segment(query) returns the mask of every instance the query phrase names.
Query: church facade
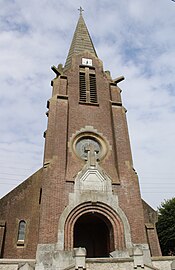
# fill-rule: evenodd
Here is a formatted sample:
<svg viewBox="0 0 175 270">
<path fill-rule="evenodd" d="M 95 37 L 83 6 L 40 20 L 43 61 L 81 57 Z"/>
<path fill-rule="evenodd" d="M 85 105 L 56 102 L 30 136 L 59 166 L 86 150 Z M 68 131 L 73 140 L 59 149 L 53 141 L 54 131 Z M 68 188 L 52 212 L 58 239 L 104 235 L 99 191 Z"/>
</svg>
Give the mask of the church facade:
<svg viewBox="0 0 175 270">
<path fill-rule="evenodd" d="M 138 177 L 133 167 L 126 117 L 126 110 L 122 103 L 121 90 L 118 84 L 125 78 L 122 76 L 112 80 L 109 72 L 104 72 L 102 62 L 98 57 L 81 13 L 79 18 L 65 66 L 52 67 L 56 77 L 52 80 L 52 95 L 47 104 L 48 125 L 45 134 L 45 147 L 43 167 L 4 197 L 0 201 L 0 269 L 35 269 L 39 270 L 50 269 L 54 270 L 79 269 L 128 269 L 174 269 L 173 258 L 162 258 L 155 226 L 157 219 L 157 214 L 147 203 L 142 200 L 139 187 Z"/>
</svg>

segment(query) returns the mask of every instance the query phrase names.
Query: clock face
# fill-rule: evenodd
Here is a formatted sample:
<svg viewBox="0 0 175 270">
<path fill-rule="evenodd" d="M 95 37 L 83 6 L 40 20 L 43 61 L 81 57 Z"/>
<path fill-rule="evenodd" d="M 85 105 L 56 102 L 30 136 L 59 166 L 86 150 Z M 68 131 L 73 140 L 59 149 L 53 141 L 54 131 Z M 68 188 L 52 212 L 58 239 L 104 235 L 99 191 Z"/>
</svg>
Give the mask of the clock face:
<svg viewBox="0 0 175 270">
<path fill-rule="evenodd" d="M 91 147 L 92 148 L 95 153 L 96 151 L 97 157 L 100 155 L 101 151 L 101 146 L 99 142 L 92 137 L 84 137 L 77 141 L 77 142 L 75 146 L 76 151 L 79 157 L 85 160 L 87 159 L 88 151 L 88 149 Z"/>
<path fill-rule="evenodd" d="M 84 58 L 82 58 L 82 64 L 85 65 L 92 66 L 92 59 Z"/>
</svg>

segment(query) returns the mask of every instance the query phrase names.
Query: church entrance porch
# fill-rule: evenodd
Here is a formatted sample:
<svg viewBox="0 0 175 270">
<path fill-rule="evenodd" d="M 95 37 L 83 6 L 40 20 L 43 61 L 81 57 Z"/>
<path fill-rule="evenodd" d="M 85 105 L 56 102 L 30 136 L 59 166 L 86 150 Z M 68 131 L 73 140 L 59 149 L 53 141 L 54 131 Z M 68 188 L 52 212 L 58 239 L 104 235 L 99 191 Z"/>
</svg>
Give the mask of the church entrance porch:
<svg viewBox="0 0 175 270">
<path fill-rule="evenodd" d="M 70 251 L 76 248 L 81 247 L 87 249 L 87 256 L 92 258 L 103 257 L 109 257 L 111 252 L 116 250 L 121 251 L 126 249 L 125 243 L 123 223 L 115 211 L 111 207 L 104 203 L 95 201 L 97 202 L 85 202 L 76 206 L 77 207 L 73 208 L 65 219 L 64 228 L 64 251 Z"/>
<path fill-rule="evenodd" d="M 109 253 L 114 249 L 113 238 L 112 227 L 110 223 L 106 221 L 104 217 L 95 213 L 89 213 L 81 216 L 76 222 L 74 226 L 74 247 L 82 247 L 86 248 L 87 253 L 87 257 L 91 258 L 102 257 L 109 257 Z"/>
</svg>

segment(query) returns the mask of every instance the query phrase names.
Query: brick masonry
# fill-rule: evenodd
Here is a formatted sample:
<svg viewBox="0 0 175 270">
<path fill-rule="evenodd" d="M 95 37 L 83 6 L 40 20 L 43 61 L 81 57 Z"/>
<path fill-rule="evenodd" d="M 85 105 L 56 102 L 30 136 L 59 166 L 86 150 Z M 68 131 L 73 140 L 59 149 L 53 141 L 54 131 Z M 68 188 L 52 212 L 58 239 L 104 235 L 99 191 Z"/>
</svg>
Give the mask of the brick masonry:
<svg viewBox="0 0 175 270">
<path fill-rule="evenodd" d="M 0 234 L 0 243 L 2 240 L 1 249 L 1 257 L 6 258 L 27 258 L 31 259 L 36 257 L 36 250 L 38 242 L 38 238 L 39 216 L 40 206 L 39 202 L 41 185 L 42 175 L 42 169 L 41 169 L 17 187 L 11 192 L 1 199 L 0 208 L 0 216 L 3 221 L 4 219 L 5 227 L 4 234 Z M 26 236 L 25 240 L 24 245 L 20 246 L 17 245 L 18 229 L 20 219 L 26 221 Z"/>
<path fill-rule="evenodd" d="M 118 251 L 125 255 L 125 248 L 129 257 L 131 245 L 134 253 L 141 252 L 138 246 L 143 249 L 149 245 L 152 257 L 161 255 L 160 249 L 155 228 L 156 214 L 141 198 L 137 174 L 133 167 L 126 115 L 126 109 L 122 106 L 121 90 L 108 73 L 103 70 L 103 64 L 97 57 L 94 49 L 90 50 L 82 49 L 78 54 L 73 51 L 77 46 L 75 38 L 68 65 L 66 69 L 56 70 L 57 75 L 52 82 L 53 89 L 51 98 L 48 102 L 48 124 L 45 136 L 44 164 L 42 168 L 11 192 L 1 199 L 0 208 L 0 239 L 1 257 L 8 258 L 35 258 L 38 244 L 38 251 L 41 247 L 43 255 L 45 248 L 51 251 L 47 255 L 52 260 L 51 254 L 73 248 L 73 225 L 76 221 L 70 218 L 72 213 L 87 202 L 91 205 L 87 210 L 102 213 L 99 209 L 104 203 L 104 209 L 108 207 L 105 219 L 113 212 L 111 220 L 112 228 L 119 238 L 115 242 L 115 257 Z M 87 162 L 76 155 L 73 143 L 77 134 L 92 134 L 96 139 L 100 137 L 106 146 L 107 154 L 96 163 L 95 168 L 99 173 L 108 190 L 102 191 L 92 189 L 87 192 L 83 190 L 76 190 L 77 184 L 81 179 L 80 175 L 86 167 Z M 82 58 L 91 59 L 93 68 L 96 76 L 97 94 L 98 103 L 79 103 L 79 72 L 82 65 Z M 24 245 L 17 245 L 18 226 L 20 220 L 25 220 L 27 225 Z M 60 239 L 58 231 L 61 226 L 62 232 Z M 71 197 L 75 207 L 71 209 Z M 86 205 L 85 207 L 81 213 L 86 213 Z M 129 239 L 129 247 L 127 246 L 126 239 Z M 67 239 L 67 247 L 63 239 Z M 58 246 L 64 247 L 59 251 Z M 87 34 L 83 31 L 83 37 Z M 71 220 L 70 224 L 66 220 Z M 95 196 L 98 203 L 94 200 Z"/>
</svg>

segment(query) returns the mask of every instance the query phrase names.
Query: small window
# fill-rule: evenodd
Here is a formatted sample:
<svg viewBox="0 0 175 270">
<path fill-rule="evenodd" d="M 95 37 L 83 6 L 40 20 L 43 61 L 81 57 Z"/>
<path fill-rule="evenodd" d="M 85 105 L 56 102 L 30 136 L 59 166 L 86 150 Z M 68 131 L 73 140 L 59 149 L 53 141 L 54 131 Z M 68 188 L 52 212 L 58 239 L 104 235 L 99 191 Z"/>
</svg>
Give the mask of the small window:
<svg viewBox="0 0 175 270">
<path fill-rule="evenodd" d="M 42 188 L 40 188 L 39 200 L 39 204 L 41 204 L 42 194 Z"/>
<path fill-rule="evenodd" d="M 19 223 L 18 232 L 17 245 L 24 245 L 25 236 L 26 230 L 26 222 L 23 220 L 22 219 Z"/>
</svg>

